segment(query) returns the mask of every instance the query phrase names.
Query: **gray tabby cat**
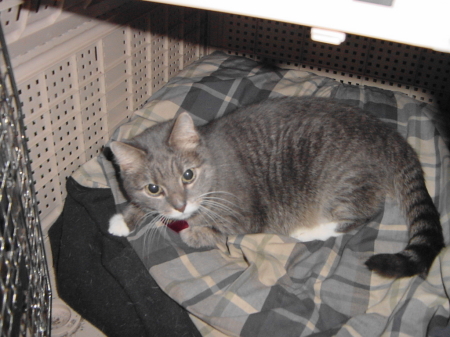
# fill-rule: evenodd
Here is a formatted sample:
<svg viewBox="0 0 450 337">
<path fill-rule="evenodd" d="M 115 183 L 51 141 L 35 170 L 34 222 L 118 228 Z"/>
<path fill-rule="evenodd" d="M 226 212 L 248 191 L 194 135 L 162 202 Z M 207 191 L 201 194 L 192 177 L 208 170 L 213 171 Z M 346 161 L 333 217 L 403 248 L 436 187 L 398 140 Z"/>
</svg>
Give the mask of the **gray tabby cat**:
<svg viewBox="0 0 450 337">
<path fill-rule="evenodd" d="M 381 254 L 373 256 L 366 262 L 368 268 L 388 277 L 402 277 L 418 274 L 425 276 L 436 256 L 445 245 L 438 213 L 426 188 L 420 163 L 416 154 L 400 134 L 383 122 L 357 108 L 344 105 L 331 100 L 315 98 L 284 98 L 270 100 L 246 107 L 203 126 L 195 127 L 188 113 L 182 113 L 174 120 L 155 125 L 129 141 L 111 143 L 111 149 L 120 168 L 124 188 L 131 201 L 126 211 L 113 217 L 110 222 L 110 232 L 116 235 L 128 235 L 146 216 L 153 215 L 165 221 L 187 220 L 189 227 L 179 232 L 183 241 L 193 247 L 213 246 L 225 241 L 228 234 L 261 233 L 273 233 L 289 235 L 303 241 L 322 240 L 339 235 L 367 223 L 379 210 L 387 194 L 395 197 L 403 208 L 410 227 L 410 239 L 405 249 L 397 254 Z"/>
</svg>

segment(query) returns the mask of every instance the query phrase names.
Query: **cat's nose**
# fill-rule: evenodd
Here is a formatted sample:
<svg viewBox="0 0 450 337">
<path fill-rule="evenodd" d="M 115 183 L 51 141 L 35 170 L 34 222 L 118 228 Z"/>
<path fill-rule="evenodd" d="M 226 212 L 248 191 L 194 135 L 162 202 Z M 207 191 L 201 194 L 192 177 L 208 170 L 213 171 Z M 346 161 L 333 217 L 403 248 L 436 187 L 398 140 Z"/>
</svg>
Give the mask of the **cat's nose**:
<svg viewBox="0 0 450 337">
<path fill-rule="evenodd" d="M 183 213 L 186 207 L 186 203 L 181 203 L 183 204 L 176 205 L 174 206 L 175 210 L 180 211 L 178 212 Z"/>
<path fill-rule="evenodd" d="M 172 192 L 170 196 L 169 194 L 168 201 L 173 208 L 174 209 L 181 213 L 182 213 L 185 211 L 186 205 L 186 200 L 183 195 L 179 194 L 181 193 Z"/>
</svg>

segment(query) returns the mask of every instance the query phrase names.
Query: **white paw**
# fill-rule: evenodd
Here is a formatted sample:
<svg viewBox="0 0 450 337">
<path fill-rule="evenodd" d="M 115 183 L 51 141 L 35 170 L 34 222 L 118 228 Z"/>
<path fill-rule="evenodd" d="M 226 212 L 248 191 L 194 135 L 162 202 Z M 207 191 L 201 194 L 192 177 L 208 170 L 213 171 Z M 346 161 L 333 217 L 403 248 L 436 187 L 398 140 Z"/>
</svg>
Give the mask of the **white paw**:
<svg viewBox="0 0 450 337">
<path fill-rule="evenodd" d="M 302 242 L 307 242 L 317 240 L 325 241 L 331 237 L 337 237 L 345 234 L 341 232 L 335 232 L 338 224 L 334 222 L 327 223 L 321 224 L 311 228 L 300 228 L 291 233 L 290 236 Z"/>
<path fill-rule="evenodd" d="M 128 236 L 130 232 L 129 228 L 128 227 L 125 222 L 122 214 L 118 213 L 119 214 L 116 214 L 112 217 L 111 218 L 109 222 L 109 227 L 108 232 L 116 236 Z"/>
</svg>

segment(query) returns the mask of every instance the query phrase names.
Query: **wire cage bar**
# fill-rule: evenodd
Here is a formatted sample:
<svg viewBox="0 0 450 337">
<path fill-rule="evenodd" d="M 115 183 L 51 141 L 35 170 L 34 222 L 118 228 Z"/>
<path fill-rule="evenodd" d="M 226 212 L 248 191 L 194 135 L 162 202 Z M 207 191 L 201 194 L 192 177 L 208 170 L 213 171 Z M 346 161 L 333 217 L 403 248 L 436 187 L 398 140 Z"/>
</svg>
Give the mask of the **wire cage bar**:
<svg viewBox="0 0 450 337">
<path fill-rule="evenodd" d="M 1 116 L 0 133 L 0 284 L 1 292 L 0 315 L 0 336 L 50 336 L 51 322 L 51 292 L 49 275 L 46 259 L 43 239 L 35 195 L 34 187 L 23 122 L 23 116 L 2 29 L 0 25 L 0 112 Z"/>
</svg>

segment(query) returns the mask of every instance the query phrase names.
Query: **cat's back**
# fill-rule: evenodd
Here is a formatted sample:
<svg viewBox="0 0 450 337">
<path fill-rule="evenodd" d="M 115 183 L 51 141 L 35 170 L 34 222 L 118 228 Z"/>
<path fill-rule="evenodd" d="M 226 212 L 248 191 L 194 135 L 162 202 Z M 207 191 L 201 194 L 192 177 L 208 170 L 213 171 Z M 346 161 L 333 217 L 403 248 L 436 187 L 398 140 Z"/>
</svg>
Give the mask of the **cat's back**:
<svg viewBox="0 0 450 337">
<path fill-rule="evenodd" d="M 266 148 L 283 144 L 287 145 L 293 142 L 297 142 L 301 139 L 320 140 L 323 146 L 328 142 L 336 144 L 341 141 L 348 146 L 350 142 L 372 144 L 396 133 L 395 130 L 369 113 L 358 108 L 344 104 L 332 99 L 309 97 L 285 97 L 268 100 L 241 108 L 234 112 L 205 126 L 202 132 L 208 137 L 210 141 L 219 143 L 236 142 L 243 146 L 248 145 L 261 146 Z"/>
</svg>

